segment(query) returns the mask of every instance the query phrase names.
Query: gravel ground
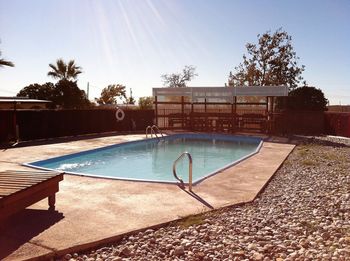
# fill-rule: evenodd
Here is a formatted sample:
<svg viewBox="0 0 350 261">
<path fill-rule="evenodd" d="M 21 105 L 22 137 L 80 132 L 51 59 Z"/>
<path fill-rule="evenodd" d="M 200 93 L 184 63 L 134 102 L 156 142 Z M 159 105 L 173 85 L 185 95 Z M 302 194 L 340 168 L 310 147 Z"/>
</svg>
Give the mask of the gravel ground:
<svg viewBox="0 0 350 261">
<path fill-rule="evenodd" d="M 71 260 L 350 260 L 350 140 L 325 137 L 318 138 L 300 138 L 296 140 L 299 144 L 263 191 L 253 202 L 239 206 L 231 207 L 196 216 L 189 217 L 184 220 L 156 230 L 149 229 L 143 232 L 124 238 L 120 242 L 86 252 L 68 254 L 62 259 Z"/>
</svg>

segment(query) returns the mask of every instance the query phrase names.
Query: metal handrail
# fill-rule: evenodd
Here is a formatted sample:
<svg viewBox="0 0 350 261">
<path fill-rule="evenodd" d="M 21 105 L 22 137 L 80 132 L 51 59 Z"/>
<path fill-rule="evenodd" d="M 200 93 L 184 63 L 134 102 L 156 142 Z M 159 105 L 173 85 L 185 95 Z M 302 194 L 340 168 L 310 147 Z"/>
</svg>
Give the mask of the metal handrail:
<svg viewBox="0 0 350 261">
<path fill-rule="evenodd" d="M 153 133 L 159 142 L 159 140 L 160 140 L 153 128 L 151 126 L 147 126 L 146 131 L 146 138 L 148 138 L 148 131 L 150 128 L 151 132 L 151 138 L 153 138 Z"/>
<path fill-rule="evenodd" d="M 150 128 L 151 138 L 153 138 L 153 133 L 155 137 L 159 140 L 159 138 L 157 134 L 158 131 L 158 133 L 162 136 L 160 137 L 164 137 L 163 133 L 162 133 L 158 127 L 159 126 L 154 125 L 152 126 L 147 126 L 146 129 L 146 138 L 148 138 L 148 131 Z M 155 130 L 157 130 L 157 132 L 156 132 Z"/>
<path fill-rule="evenodd" d="M 146 138 L 148 138 L 148 130 L 151 129 L 151 139 L 152 137 L 152 127 L 151 126 L 147 126 L 146 129 L 145 133 L 146 131 Z"/>
<path fill-rule="evenodd" d="M 187 155 L 189 160 L 189 190 L 192 191 L 192 158 L 191 154 L 188 152 L 184 152 L 174 161 L 173 166 L 173 174 L 176 179 L 180 181 L 182 185 L 184 184 L 183 180 L 177 176 L 176 169 L 176 165 L 179 160 L 185 155 Z"/>
<path fill-rule="evenodd" d="M 154 129 L 158 130 L 156 131 L 162 136 L 160 137 L 164 137 L 164 136 L 162 132 L 157 125 L 154 125 L 150 128 Z M 156 133 L 155 131 L 154 133 Z"/>
</svg>

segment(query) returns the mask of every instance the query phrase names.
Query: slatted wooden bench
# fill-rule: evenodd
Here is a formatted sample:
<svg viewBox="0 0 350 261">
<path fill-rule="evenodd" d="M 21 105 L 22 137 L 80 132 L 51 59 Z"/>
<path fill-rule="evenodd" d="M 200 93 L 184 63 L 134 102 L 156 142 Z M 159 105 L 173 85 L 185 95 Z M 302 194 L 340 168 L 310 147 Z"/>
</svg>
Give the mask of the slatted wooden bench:
<svg viewBox="0 0 350 261">
<path fill-rule="evenodd" d="M 55 210 L 55 196 L 59 189 L 59 182 L 63 180 L 63 173 L 43 171 L 5 171 L 0 173 L 0 220 L 4 219 L 17 212 L 47 197 L 48 196 L 49 210 Z"/>
</svg>

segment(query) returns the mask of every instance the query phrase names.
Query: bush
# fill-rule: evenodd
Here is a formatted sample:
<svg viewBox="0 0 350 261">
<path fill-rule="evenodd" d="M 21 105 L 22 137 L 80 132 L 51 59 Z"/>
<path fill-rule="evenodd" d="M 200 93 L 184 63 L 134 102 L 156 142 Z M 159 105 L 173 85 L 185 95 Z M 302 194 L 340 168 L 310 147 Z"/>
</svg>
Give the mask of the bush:
<svg viewBox="0 0 350 261">
<path fill-rule="evenodd" d="M 326 111 L 327 109 L 328 100 L 325 98 L 324 94 L 321 89 L 318 89 L 314 87 L 305 86 L 299 87 L 295 89 L 290 92 L 285 104 L 281 98 L 277 99 L 277 109 L 284 109 L 298 111 L 303 111 L 301 110 L 310 111 Z"/>
<path fill-rule="evenodd" d="M 152 109 L 153 107 L 153 97 L 149 96 L 145 97 L 140 97 L 138 102 L 139 108 L 139 109 L 143 110 Z"/>
</svg>

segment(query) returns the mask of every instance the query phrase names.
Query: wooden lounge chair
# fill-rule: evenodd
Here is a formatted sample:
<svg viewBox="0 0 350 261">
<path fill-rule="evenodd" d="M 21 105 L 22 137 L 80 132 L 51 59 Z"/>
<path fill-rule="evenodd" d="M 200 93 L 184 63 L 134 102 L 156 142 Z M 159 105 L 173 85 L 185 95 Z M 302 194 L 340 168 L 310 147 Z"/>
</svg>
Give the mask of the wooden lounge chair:
<svg viewBox="0 0 350 261">
<path fill-rule="evenodd" d="M 63 173 L 44 171 L 5 171 L 0 173 L 0 220 L 4 219 L 17 212 L 47 197 L 48 196 L 49 210 L 55 210 L 55 195 L 59 190 L 59 183 L 63 178 Z"/>
</svg>

